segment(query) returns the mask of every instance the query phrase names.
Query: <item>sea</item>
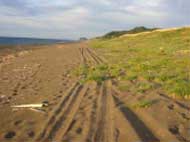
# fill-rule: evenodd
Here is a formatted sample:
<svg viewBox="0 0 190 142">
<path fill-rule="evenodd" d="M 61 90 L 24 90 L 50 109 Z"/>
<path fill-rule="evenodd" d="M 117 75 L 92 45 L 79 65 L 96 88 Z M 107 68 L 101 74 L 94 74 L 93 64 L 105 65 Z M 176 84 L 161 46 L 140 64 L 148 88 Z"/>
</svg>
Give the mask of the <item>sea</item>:
<svg viewBox="0 0 190 142">
<path fill-rule="evenodd" d="M 58 39 L 47 39 L 37 38 L 33 38 L 17 37 L 0 37 L 0 45 L 23 45 L 27 44 L 25 45 L 38 44 L 46 44 L 61 43 L 72 42 L 72 40 Z"/>
</svg>

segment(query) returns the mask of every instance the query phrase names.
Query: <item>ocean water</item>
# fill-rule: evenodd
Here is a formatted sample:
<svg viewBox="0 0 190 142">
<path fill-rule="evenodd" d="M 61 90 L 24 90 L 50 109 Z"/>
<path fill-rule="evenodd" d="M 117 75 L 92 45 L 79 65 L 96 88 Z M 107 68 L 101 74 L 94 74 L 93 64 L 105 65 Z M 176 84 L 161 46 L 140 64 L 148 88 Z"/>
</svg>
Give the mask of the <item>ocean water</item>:
<svg viewBox="0 0 190 142">
<path fill-rule="evenodd" d="M 27 44 L 25 45 L 36 44 L 47 44 L 60 43 L 67 42 L 71 42 L 71 40 L 66 40 L 52 39 L 48 39 L 32 38 L 28 38 L 12 37 L 0 37 L 0 45 L 23 45 Z"/>
</svg>

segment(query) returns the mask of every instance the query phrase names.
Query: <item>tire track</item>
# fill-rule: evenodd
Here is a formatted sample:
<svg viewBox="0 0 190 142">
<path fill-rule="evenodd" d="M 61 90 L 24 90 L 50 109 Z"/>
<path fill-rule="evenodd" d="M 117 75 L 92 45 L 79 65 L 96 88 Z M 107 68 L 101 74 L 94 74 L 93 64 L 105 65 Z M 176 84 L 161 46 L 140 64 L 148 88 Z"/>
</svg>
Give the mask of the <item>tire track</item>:
<svg viewBox="0 0 190 142">
<path fill-rule="evenodd" d="M 107 122 L 110 122 L 108 123 L 107 124 L 107 129 L 108 137 L 107 135 L 108 139 L 108 142 L 114 142 L 115 138 L 116 140 L 115 131 L 114 117 L 114 113 L 113 109 L 115 104 L 114 103 L 112 93 L 112 84 L 110 79 L 107 83 L 107 96 L 108 94 L 107 98 L 108 96 L 107 101 L 108 101 L 107 106 L 108 116 L 107 114 L 108 118 L 107 116 Z"/>
<path fill-rule="evenodd" d="M 91 126 L 94 122 L 92 118 L 92 117 L 96 117 L 95 114 L 97 113 L 95 113 L 97 109 L 96 108 L 96 101 L 98 96 L 96 94 L 97 85 L 95 82 L 91 82 L 89 86 L 90 86 L 81 103 L 79 107 L 79 111 L 75 114 L 74 119 L 74 123 L 66 133 L 62 137 L 62 139 L 64 142 L 67 141 L 87 141 L 86 138 L 91 128 Z"/>
<path fill-rule="evenodd" d="M 83 86 L 78 83 L 78 81 L 72 85 L 72 86 L 61 99 L 60 103 L 58 105 L 54 110 L 46 123 L 44 127 L 41 131 L 39 135 L 36 140 L 39 141 L 48 141 L 56 139 L 61 139 L 58 135 L 60 132 L 61 131 L 62 135 L 60 136 L 64 135 L 72 124 L 72 120 L 74 116 L 78 109 L 80 102 L 81 102 L 86 90 L 88 85 Z M 87 59 L 85 55 L 84 54 L 84 50 L 83 48 L 79 48 L 82 58 L 82 64 L 87 65 Z"/>
<path fill-rule="evenodd" d="M 95 55 L 91 52 L 89 48 L 85 48 L 87 53 L 90 55 L 93 60 L 94 60 L 95 64 L 100 64 L 104 62 L 101 60 Z"/>
<path fill-rule="evenodd" d="M 124 105 L 125 104 L 121 101 L 115 96 L 113 96 L 115 104 L 119 104 L 123 107 L 118 108 L 120 109 L 117 108 L 121 114 L 122 115 L 123 115 L 125 122 L 127 125 L 127 129 L 129 129 L 131 130 L 128 134 L 129 137 L 132 131 L 133 136 L 134 135 L 131 140 L 141 141 L 146 142 L 150 142 L 155 141 L 153 142 L 158 142 L 159 140 L 145 124 L 142 120 L 138 118 L 134 112 Z M 117 129 L 113 130 L 113 125 L 112 123 L 112 127 L 108 127 L 108 130 L 110 130 L 110 132 L 106 132 L 104 129 L 108 126 L 106 126 L 106 122 L 108 122 L 108 119 L 106 115 L 105 116 L 104 118 L 100 118 L 100 120 L 96 135 L 94 141 L 96 142 L 103 141 L 101 142 L 110 141 L 118 141 L 120 133 L 119 129 L 115 128 Z M 104 89 L 102 99 L 102 104 L 101 111 L 106 113 L 106 114 L 108 113 L 106 109 L 106 107 L 109 108 L 113 108 L 113 105 L 111 106 L 104 105 L 112 101 L 111 99 L 112 95 L 105 96 L 104 94 L 108 91 L 111 91 L 107 94 L 111 94 L 112 89 L 110 89 L 111 87 L 106 87 L 107 90 L 105 91 L 105 88 Z M 97 64 L 103 63 L 105 62 L 94 53 L 87 48 L 87 50 L 92 57 L 92 58 L 96 60 Z M 106 134 L 107 134 L 110 133 L 109 137 L 110 136 L 112 136 L 112 138 L 108 137 L 111 139 L 106 139 Z M 110 80 L 110 86 L 112 84 Z M 114 116 L 112 115 L 114 114 L 110 115 L 108 116 Z M 112 117 L 110 120 L 113 119 Z M 111 113 L 111 112 L 112 111 L 108 112 Z"/>
<path fill-rule="evenodd" d="M 95 134 L 94 140 L 95 142 L 99 142 L 104 140 L 104 136 L 105 134 L 104 129 L 106 121 L 104 115 L 105 113 L 106 115 L 106 101 L 107 103 L 106 97 L 107 97 L 105 93 L 105 87 L 103 86 L 101 90 L 101 95 L 102 95 L 101 99 L 100 106 L 99 118 L 96 131 Z"/>
<path fill-rule="evenodd" d="M 87 63 L 88 63 L 87 60 L 87 59 L 84 52 L 84 48 L 79 48 L 81 53 L 82 58 L 82 62 L 85 66 L 89 66 L 88 65 Z"/>
<path fill-rule="evenodd" d="M 91 66 L 98 64 L 97 63 L 97 61 L 93 58 L 92 57 L 90 53 L 88 52 L 86 47 L 84 47 L 84 55 L 87 57 L 85 58 L 89 60 L 87 61 L 90 67 Z"/>
<path fill-rule="evenodd" d="M 93 106 L 92 106 L 94 110 L 91 111 L 90 118 L 90 122 L 92 123 L 90 123 L 88 132 L 86 136 L 86 140 L 84 141 L 89 142 L 94 142 L 95 137 L 95 133 L 97 129 L 98 119 L 98 115 L 100 111 L 100 108 L 97 108 L 100 106 L 102 94 L 101 92 L 102 90 L 102 86 L 100 89 L 100 86 L 97 86 L 96 91 L 96 95 L 98 95 L 94 101 L 93 102 Z"/>
<path fill-rule="evenodd" d="M 62 135 L 64 135 L 67 131 L 72 123 L 74 117 L 79 108 L 79 106 L 88 88 L 88 83 L 87 85 L 81 86 L 80 85 L 79 91 L 78 89 L 74 95 L 73 99 L 72 99 L 64 113 L 62 114 L 56 123 L 52 128 L 49 133 L 46 139 L 47 140 L 51 139 L 52 140 L 61 141 L 62 137 Z"/>
<path fill-rule="evenodd" d="M 97 129 L 95 133 L 94 142 L 112 142 L 114 140 L 113 121 L 113 116 L 111 112 L 112 107 L 112 103 L 111 98 L 112 97 L 110 93 L 110 85 L 111 85 L 109 81 L 106 81 L 103 85 L 102 94 L 100 110 L 99 119 L 97 126 Z"/>
<path fill-rule="evenodd" d="M 92 49 L 88 48 L 86 48 L 89 53 L 94 59 L 95 61 L 96 59 L 97 63 L 100 63 L 98 64 L 103 63 L 106 62 L 98 56 L 97 57 L 96 53 L 93 52 Z"/>
<path fill-rule="evenodd" d="M 112 94 L 113 90 L 111 79 L 103 82 L 101 86 L 96 87 L 92 94 L 93 88 L 89 91 L 89 86 L 92 86 L 92 84 L 87 83 L 83 85 L 79 84 L 78 82 L 73 85 L 66 94 L 62 97 L 61 101 L 52 114 L 48 120 L 46 125 L 42 130 L 39 137 L 38 137 L 37 141 L 47 142 L 54 141 L 76 141 L 75 138 L 76 136 L 77 141 L 94 142 L 116 142 L 120 140 L 121 130 L 124 130 L 116 127 L 116 120 L 114 116 L 118 115 L 126 125 L 125 124 L 126 128 L 134 132 L 125 134 L 126 138 L 125 141 L 128 140 L 127 136 L 134 135 L 130 140 L 136 140 L 144 142 L 158 142 L 159 140 L 140 118 L 129 108 L 116 96 Z M 98 65 L 105 62 L 88 48 L 84 47 L 79 49 L 82 58 L 82 62 L 85 66 L 89 66 Z M 85 114 L 84 117 L 87 118 L 87 122 L 81 115 L 78 119 L 75 119 L 78 114 Z M 93 96 L 93 100 L 86 101 L 88 97 L 90 97 Z M 84 110 L 78 110 L 82 106 Z M 78 135 L 72 131 L 77 131 Z M 115 105 L 120 106 L 116 109 Z M 86 111 L 87 108 L 90 111 Z"/>
<path fill-rule="evenodd" d="M 188 111 L 189 109 L 190 111 L 190 107 L 186 105 L 185 105 L 179 101 L 176 100 L 164 94 L 160 93 L 159 92 L 159 96 L 163 97 L 164 98 L 168 101 L 172 101 L 173 102 L 180 107 Z"/>
<path fill-rule="evenodd" d="M 78 82 L 75 82 L 65 95 L 62 96 L 64 97 L 62 97 L 60 102 L 54 110 L 46 123 L 45 126 L 40 133 L 40 134 L 37 139 L 37 141 L 42 141 L 42 140 L 47 134 L 49 129 L 51 129 L 51 128 L 54 122 L 55 123 L 57 118 L 57 114 L 58 115 L 63 111 L 62 109 L 64 108 L 68 100 L 72 97 L 76 90 L 78 90 L 80 86 Z"/>
</svg>

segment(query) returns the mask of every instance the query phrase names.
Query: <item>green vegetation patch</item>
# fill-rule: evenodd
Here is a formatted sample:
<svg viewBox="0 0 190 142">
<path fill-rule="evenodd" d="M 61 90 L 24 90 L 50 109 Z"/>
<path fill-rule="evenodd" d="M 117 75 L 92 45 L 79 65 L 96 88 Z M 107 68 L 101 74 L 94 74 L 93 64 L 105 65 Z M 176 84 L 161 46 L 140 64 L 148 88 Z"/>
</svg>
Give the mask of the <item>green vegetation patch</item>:
<svg viewBox="0 0 190 142">
<path fill-rule="evenodd" d="M 154 103 L 154 101 L 148 100 L 142 100 L 132 106 L 135 108 L 146 108 L 151 107 Z"/>
<path fill-rule="evenodd" d="M 119 75 L 117 70 L 120 69 L 124 70 L 126 72 L 119 79 L 122 81 L 128 81 L 133 82 L 125 88 L 134 88 L 134 92 L 139 92 L 144 93 L 149 90 L 159 90 L 163 91 L 167 94 L 173 96 L 183 98 L 190 98 L 190 34 L 190 28 L 183 28 L 181 29 L 162 32 L 156 31 L 151 33 L 135 36 L 131 36 L 115 38 L 107 39 L 103 38 L 91 40 L 90 44 L 96 51 L 109 61 L 109 66 L 116 65 L 109 69 L 109 73 L 113 72 L 115 77 Z"/>
<path fill-rule="evenodd" d="M 102 65 L 90 66 L 92 67 L 86 66 L 81 66 L 74 71 L 73 73 L 78 76 L 82 76 L 81 82 L 83 83 L 87 81 L 95 81 L 100 84 L 104 81 L 109 79 L 120 78 L 123 74 L 124 76 L 125 72 L 120 65 L 114 64 L 110 65 L 106 64 L 100 64 Z"/>
</svg>

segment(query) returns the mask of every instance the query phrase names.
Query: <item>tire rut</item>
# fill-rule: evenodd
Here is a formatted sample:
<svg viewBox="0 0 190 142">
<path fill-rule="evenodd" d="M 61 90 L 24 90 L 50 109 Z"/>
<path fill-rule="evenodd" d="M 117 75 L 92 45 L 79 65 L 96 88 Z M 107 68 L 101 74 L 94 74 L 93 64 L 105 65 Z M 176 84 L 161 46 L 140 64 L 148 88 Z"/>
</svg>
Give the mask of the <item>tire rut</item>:
<svg viewBox="0 0 190 142">
<path fill-rule="evenodd" d="M 172 100 L 175 104 L 184 109 L 188 111 L 189 109 L 190 111 L 190 107 L 186 105 L 185 105 L 182 103 L 170 97 L 168 97 L 168 96 L 161 93 L 159 93 L 159 97 L 160 96 L 164 98 L 169 101 L 171 101 Z"/>
<path fill-rule="evenodd" d="M 97 95 L 98 95 L 94 101 L 93 102 L 93 106 L 92 106 L 94 110 L 91 111 L 90 118 L 90 123 L 91 121 L 88 132 L 86 136 L 86 142 L 94 142 L 95 132 L 97 128 L 98 118 L 98 114 L 99 110 L 98 112 L 99 103 L 101 100 L 101 96 L 100 92 L 101 90 L 100 86 L 97 86 L 96 96 Z"/>
<path fill-rule="evenodd" d="M 88 52 L 87 48 L 84 48 L 84 54 L 88 60 L 89 61 L 87 61 L 89 66 L 92 66 L 98 64 L 96 58 L 95 60 L 89 52 Z"/>
<path fill-rule="evenodd" d="M 69 141 L 100 142 L 120 142 L 121 136 L 123 134 L 125 138 L 123 141 L 128 141 L 155 142 L 159 142 L 158 136 L 155 129 L 150 128 L 144 117 L 140 117 L 129 107 L 118 96 L 118 92 L 114 90 L 115 86 L 112 86 L 111 80 L 107 80 L 100 85 L 96 85 L 95 90 L 88 88 L 93 85 L 89 83 L 82 85 L 77 82 L 72 86 L 69 90 L 62 98 L 60 102 L 49 118 L 46 125 L 42 130 L 37 140 L 38 141 L 48 142 L 51 141 L 58 141 L 62 142 Z M 78 48 L 81 55 L 82 64 L 86 66 L 93 66 L 105 63 L 105 61 L 96 55 L 92 50 L 87 47 Z M 118 124 L 117 120 L 122 121 L 123 126 Z M 88 97 L 94 98 L 88 101 L 87 102 Z M 127 130 L 123 133 L 122 130 Z M 83 109 L 79 110 L 81 106 Z M 119 117 L 118 120 L 115 116 Z M 158 125 L 158 129 L 161 130 L 159 127 Z"/>
<path fill-rule="evenodd" d="M 112 96 L 111 91 L 113 90 L 107 88 L 111 88 L 112 87 L 105 87 L 107 83 L 107 81 L 105 82 L 103 86 L 102 93 L 101 103 L 99 119 L 97 126 L 97 131 L 96 129 L 94 140 L 91 139 L 92 142 L 105 142 L 118 141 L 120 133 L 119 129 L 115 128 L 113 123 L 108 125 L 109 120 L 113 120 L 115 118 L 108 118 L 114 115 L 110 115 L 111 111 L 109 112 L 108 113 L 109 109 L 107 108 L 113 108 L 113 106 L 114 105 L 110 106 L 107 104 L 113 100 L 110 99 L 113 99 L 115 103 L 116 104 L 120 103 L 122 106 L 125 104 L 124 103 L 114 96 Z M 125 122 L 125 123 L 129 124 L 127 126 L 132 130 L 134 135 L 136 135 L 134 140 L 139 140 L 145 142 L 152 142 L 152 141 L 156 142 L 160 141 L 153 133 L 145 124 L 142 120 L 138 118 L 136 114 L 131 110 L 128 107 L 120 107 L 118 111 L 123 115 Z M 88 48 L 86 48 L 87 51 L 96 62 L 96 64 L 97 64 L 106 63 Z M 110 80 L 110 86 L 112 84 Z M 111 94 L 111 95 L 105 95 L 107 94 Z M 111 121 L 112 123 L 115 121 Z M 109 130 L 110 132 L 106 131 Z"/>
<path fill-rule="evenodd" d="M 68 106 L 66 110 L 59 119 L 57 123 L 54 126 L 50 132 L 48 136 L 48 139 L 56 140 L 57 141 L 61 141 L 62 137 L 62 135 L 66 135 L 65 134 L 68 130 L 73 121 L 73 119 L 75 115 L 79 108 L 79 106 L 88 88 L 88 84 L 87 84 L 83 86 L 80 86 L 79 90 L 77 91 L 72 100 Z"/>
<path fill-rule="evenodd" d="M 41 141 L 47 136 L 48 130 L 50 130 L 56 123 L 59 116 L 64 111 L 63 109 L 67 106 L 69 102 L 67 101 L 71 100 L 74 95 L 74 93 L 78 90 L 80 86 L 78 82 L 75 82 L 65 95 L 62 96 L 64 97 L 62 97 L 60 102 L 57 106 L 53 111 L 51 114 L 51 116 L 49 117 L 47 122 L 41 132 L 37 139 L 37 141 Z"/>
<path fill-rule="evenodd" d="M 81 48 L 79 49 L 82 57 L 82 62 L 86 67 L 88 65 L 87 62 L 88 64 L 87 59 L 84 52 L 84 48 Z"/>
<path fill-rule="evenodd" d="M 105 61 L 98 56 L 89 48 L 87 48 L 87 50 L 92 57 L 93 59 L 97 61 L 97 63 L 104 63 Z"/>
<path fill-rule="evenodd" d="M 99 120 L 97 125 L 97 129 L 95 133 L 94 142 L 112 142 L 114 139 L 114 133 L 113 128 L 114 130 L 113 118 L 113 114 L 111 113 L 112 105 L 113 105 L 111 100 L 112 98 L 110 90 L 111 85 L 110 87 L 110 81 L 106 81 L 103 85 L 101 93 L 102 93 L 101 103 L 99 115 Z"/>
<path fill-rule="evenodd" d="M 96 89 L 98 88 L 96 83 L 94 82 L 92 83 L 90 83 L 89 88 L 83 99 L 83 100 L 80 105 L 78 110 L 74 117 L 74 125 L 72 125 L 68 131 L 62 137 L 62 139 L 64 142 L 69 141 L 86 141 L 89 132 L 91 128 L 91 126 L 94 122 L 94 119 L 92 118 L 96 117 L 95 113 L 97 109 L 96 107 L 97 103 L 96 101 L 98 96 L 96 94 L 97 90 Z"/>
<path fill-rule="evenodd" d="M 101 60 L 95 55 L 91 52 L 89 48 L 85 48 L 87 53 L 91 56 L 92 60 L 94 60 L 95 64 L 101 64 L 102 62 L 102 60 Z"/>
</svg>

